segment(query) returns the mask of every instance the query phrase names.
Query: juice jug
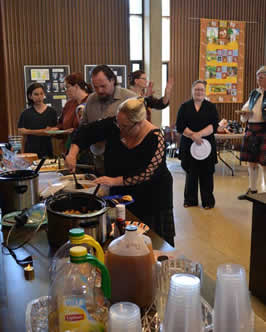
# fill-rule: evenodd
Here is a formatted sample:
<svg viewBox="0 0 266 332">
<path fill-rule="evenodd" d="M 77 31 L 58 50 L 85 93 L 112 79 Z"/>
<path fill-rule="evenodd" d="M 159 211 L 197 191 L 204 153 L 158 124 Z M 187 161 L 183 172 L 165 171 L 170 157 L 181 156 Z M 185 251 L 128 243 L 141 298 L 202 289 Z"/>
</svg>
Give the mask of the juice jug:
<svg viewBox="0 0 266 332">
<path fill-rule="evenodd" d="M 98 260 L 104 264 L 104 253 L 100 245 L 92 236 L 85 234 L 84 229 L 80 228 L 73 228 L 69 230 L 69 241 L 67 242 L 58 249 L 53 257 L 50 269 L 50 280 L 52 281 L 57 273 L 60 269 L 69 259 L 69 252 L 72 247 L 79 245 L 86 247 L 89 253 L 94 253 Z"/>
<path fill-rule="evenodd" d="M 87 249 L 82 246 L 75 246 L 70 249 L 70 260 L 63 265 L 56 275 L 50 286 L 49 313 L 49 331 L 60 332 L 89 332 L 87 331 L 101 332 L 106 331 L 106 326 L 108 318 L 108 303 L 106 299 L 110 298 L 111 292 L 110 277 L 107 268 L 95 257 L 87 253 Z M 101 280 L 102 298 L 99 298 L 96 285 L 96 269 L 101 270 Z"/>
<path fill-rule="evenodd" d="M 144 241 L 148 248 L 150 252 L 150 257 L 153 265 L 154 264 L 156 263 L 153 251 L 152 242 L 149 236 L 142 234 L 139 235 L 142 236 L 144 240 Z"/>
<path fill-rule="evenodd" d="M 152 262 L 150 256 L 150 252 L 142 236 L 137 235 L 137 227 L 129 224 L 126 228 L 125 235 L 119 237 L 111 242 L 108 248 L 106 258 L 106 265 L 109 271 L 111 279 L 111 289 L 112 291 L 111 302 L 114 303 L 123 301 L 132 302 L 141 307 L 151 304 L 153 297 L 153 289 Z"/>
</svg>

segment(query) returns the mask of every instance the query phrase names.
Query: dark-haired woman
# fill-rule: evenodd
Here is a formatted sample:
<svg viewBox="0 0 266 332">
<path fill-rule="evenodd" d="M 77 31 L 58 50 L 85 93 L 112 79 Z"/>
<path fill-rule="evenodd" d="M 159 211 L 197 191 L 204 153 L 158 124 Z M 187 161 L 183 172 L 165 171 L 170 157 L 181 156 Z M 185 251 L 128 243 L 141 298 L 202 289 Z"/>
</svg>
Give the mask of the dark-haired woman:
<svg viewBox="0 0 266 332">
<path fill-rule="evenodd" d="M 58 121 L 57 128 L 53 128 L 56 129 L 67 130 L 69 134 L 72 133 L 74 129 L 78 128 L 83 115 L 83 112 L 85 108 L 89 94 L 93 92 L 91 85 L 89 85 L 84 81 L 82 73 L 77 72 L 69 75 L 65 78 L 65 84 L 66 92 L 68 100 L 63 109 L 60 117 Z M 62 150 L 66 150 L 70 147 L 71 141 L 71 135 L 67 136 L 63 136 L 63 145 Z M 57 136 L 57 138 L 62 138 L 62 136 Z"/>
<path fill-rule="evenodd" d="M 30 107 L 24 110 L 21 115 L 18 124 L 18 132 L 24 136 L 25 143 L 23 152 L 28 153 L 37 153 L 39 158 L 46 156 L 51 157 L 53 156 L 53 150 L 52 145 L 51 138 L 46 132 L 56 125 L 57 119 L 56 111 L 52 108 L 44 103 L 45 94 L 43 85 L 39 83 L 34 83 L 29 86 L 27 90 L 27 94 L 28 104 Z"/>
<path fill-rule="evenodd" d="M 165 108 L 169 105 L 169 101 L 173 85 L 173 81 L 170 79 L 167 84 L 165 90 L 165 95 L 159 99 L 154 97 L 153 96 L 153 82 L 148 82 L 147 77 L 145 72 L 141 70 L 138 70 L 130 73 L 129 78 L 130 90 L 134 91 L 137 95 L 141 97 L 145 97 L 145 103 L 147 120 L 151 122 L 151 110 L 152 108 L 156 109 L 161 110 Z"/>
<path fill-rule="evenodd" d="M 72 73 L 65 78 L 65 82 L 66 92 L 68 99 L 68 101 L 64 107 L 57 126 L 60 129 L 66 130 L 67 129 L 71 129 L 72 131 L 78 127 L 89 95 L 92 91 L 92 87 L 86 83 L 83 79 L 82 73 Z"/>
</svg>

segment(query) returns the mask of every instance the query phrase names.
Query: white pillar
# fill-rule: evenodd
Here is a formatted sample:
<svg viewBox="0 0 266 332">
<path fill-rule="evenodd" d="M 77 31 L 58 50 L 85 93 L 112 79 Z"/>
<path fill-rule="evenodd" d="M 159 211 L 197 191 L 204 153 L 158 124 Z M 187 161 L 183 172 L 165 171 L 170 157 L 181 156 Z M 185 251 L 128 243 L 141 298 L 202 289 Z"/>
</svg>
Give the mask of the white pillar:
<svg viewBox="0 0 266 332">
<path fill-rule="evenodd" d="M 149 79 L 154 82 L 154 96 L 161 97 L 162 83 L 162 21 L 162 17 L 161 0 L 144 0 L 144 69 Z M 160 110 L 153 110 L 152 113 L 152 120 L 153 124 L 159 127 L 161 126 L 161 120 L 162 118 Z"/>
</svg>

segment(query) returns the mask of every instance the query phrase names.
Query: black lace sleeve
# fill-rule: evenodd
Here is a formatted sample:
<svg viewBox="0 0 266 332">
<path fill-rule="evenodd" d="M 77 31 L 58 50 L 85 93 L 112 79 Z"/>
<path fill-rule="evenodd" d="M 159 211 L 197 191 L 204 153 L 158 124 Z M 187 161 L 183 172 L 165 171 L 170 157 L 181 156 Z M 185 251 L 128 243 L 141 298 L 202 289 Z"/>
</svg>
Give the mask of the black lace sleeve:
<svg viewBox="0 0 266 332">
<path fill-rule="evenodd" d="M 130 186 L 134 185 L 150 180 L 163 161 L 164 160 L 165 148 L 165 143 L 163 135 L 160 131 L 152 133 L 157 137 L 157 142 L 155 145 L 155 150 L 151 159 L 148 165 L 144 171 L 140 173 L 133 176 L 124 176 L 123 179 L 123 184 L 126 186 Z"/>
</svg>

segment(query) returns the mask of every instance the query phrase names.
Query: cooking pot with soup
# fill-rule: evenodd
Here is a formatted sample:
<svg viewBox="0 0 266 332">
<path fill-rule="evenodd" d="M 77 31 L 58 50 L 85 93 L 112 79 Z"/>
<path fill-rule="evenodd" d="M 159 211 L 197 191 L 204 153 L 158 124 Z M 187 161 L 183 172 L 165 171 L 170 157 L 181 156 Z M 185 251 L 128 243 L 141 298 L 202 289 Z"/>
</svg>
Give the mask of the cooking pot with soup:
<svg viewBox="0 0 266 332">
<path fill-rule="evenodd" d="M 111 229 L 111 225 L 108 225 L 106 213 L 108 209 L 105 200 L 89 193 L 78 193 L 64 193 L 56 195 L 47 200 L 46 204 L 47 208 L 48 226 L 48 241 L 51 247 L 57 248 L 68 241 L 69 230 L 73 228 L 80 227 L 84 228 L 86 234 L 91 235 L 94 239 L 102 244 L 104 243 Z"/>
</svg>

